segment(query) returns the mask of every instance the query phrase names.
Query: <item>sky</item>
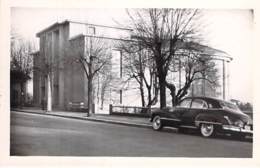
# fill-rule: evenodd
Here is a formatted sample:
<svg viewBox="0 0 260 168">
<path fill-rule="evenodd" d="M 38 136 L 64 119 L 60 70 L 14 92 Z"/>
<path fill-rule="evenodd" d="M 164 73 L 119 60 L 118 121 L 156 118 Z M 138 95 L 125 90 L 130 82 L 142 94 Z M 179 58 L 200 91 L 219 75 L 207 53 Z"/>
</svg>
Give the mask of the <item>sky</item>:
<svg viewBox="0 0 260 168">
<path fill-rule="evenodd" d="M 240 100 L 244 102 L 253 102 L 253 31 L 254 25 L 253 18 L 253 14 L 251 10 L 241 9 L 224 9 L 226 10 L 213 9 L 207 10 L 203 10 L 203 15 L 202 19 L 205 24 L 203 29 L 204 35 L 208 45 L 214 48 L 224 51 L 230 55 L 233 59 L 229 65 L 230 80 L 229 93 L 229 97 L 231 98 Z M 63 9 L 41 8 L 11 8 L 11 26 L 15 32 L 23 38 L 29 39 L 38 43 L 38 39 L 36 37 L 36 33 L 54 23 L 66 20 L 66 19 L 106 25 L 117 25 L 116 21 L 123 24 L 127 18 L 125 9 L 119 8 L 114 9 L 108 8 L 104 9 L 100 8 L 96 9 Z M 32 88 L 28 89 L 32 91 Z"/>
</svg>

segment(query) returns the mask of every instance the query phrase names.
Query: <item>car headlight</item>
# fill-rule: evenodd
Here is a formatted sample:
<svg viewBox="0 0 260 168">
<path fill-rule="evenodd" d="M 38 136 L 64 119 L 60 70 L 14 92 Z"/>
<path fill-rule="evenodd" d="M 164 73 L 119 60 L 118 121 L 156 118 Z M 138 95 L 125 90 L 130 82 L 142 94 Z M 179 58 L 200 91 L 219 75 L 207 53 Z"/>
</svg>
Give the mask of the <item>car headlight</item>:
<svg viewBox="0 0 260 168">
<path fill-rule="evenodd" d="M 243 121 L 239 120 L 238 120 L 234 122 L 234 125 L 239 127 L 243 127 L 244 125 Z"/>
</svg>

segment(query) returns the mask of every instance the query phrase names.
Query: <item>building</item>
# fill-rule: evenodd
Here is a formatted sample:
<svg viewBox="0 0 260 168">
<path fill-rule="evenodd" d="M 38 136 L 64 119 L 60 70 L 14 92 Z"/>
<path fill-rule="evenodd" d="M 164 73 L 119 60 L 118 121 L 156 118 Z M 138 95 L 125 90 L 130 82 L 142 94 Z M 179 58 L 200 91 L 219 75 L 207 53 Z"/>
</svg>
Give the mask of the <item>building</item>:
<svg viewBox="0 0 260 168">
<path fill-rule="evenodd" d="M 103 106 L 108 109 L 108 104 L 140 105 L 140 94 L 133 81 L 125 87 L 122 63 L 124 53 L 116 48 L 117 44 L 123 39 L 127 41 L 130 29 L 108 26 L 91 24 L 71 21 L 65 21 L 60 23 L 56 23 L 37 33 L 37 36 L 40 40 L 40 51 L 33 53 L 34 57 L 33 92 L 34 105 L 40 106 L 46 103 L 47 89 L 47 84 L 46 66 L 51 75 L 52 104 L 54 108 L 63 109 L 69 109 L 72 103 L 76 103 L 87 108 L 88 80 L 85 72 L 76 58 L 82 54 L 91 55 L 91 47 L 96 40 L 97 39 L 102 39 L 105 43 L 111 57 L 110 75 L 113 79 L 113 82 L 108 82 L 107 75 L 98 75 L 96 76 L 93 84 L 95 92 L 94 94 L 96 107 Z M 228 77 L 226 65 L 231 59 L 224 52 L 215 50 L 210 48 L 207 48 L 208 52 L 203 54 L 213 54 L 213 50 L 215 55 L 216 61 L 222 62 L 222 75 L 223 82 L 219 88 L 220 96 L 225 99 L 227 94 Z M 180 88 L 183 82 L 182 77 L 182 72 L 178 73 L 179 81 L 178 79 Z M 192 93 L 197 95 L 199 93 L 196 88 L 199 84 L 197 85 L 193 85 Z M 101 45 L 98 41 L 96 45 Z M 205 89 L 202 89 L 206 95 Z M 205 85 L 200 86 L 205 88 Z"/>
<path fill-rule="evenodd" d="M 211 56 L 213 65 L 216 68 L 217 72 L 215 75 L 217 78 L 217 82 L 216 86 L 212 87 L 210 83 L 205 80 L 200 80 L 194 81 L 190 89 L 190 91 L 189 95 L 192 96 L 202 96 L 217 97 L 225 100 L 229 99 L 229 94 L 228 96 L 229 90 L 229 64 L 232 59 L 226 52 L 196 43 L 192 43 L 190 47 L 193 51 L 197 52 L 195 53 L 207 57 Z M 185 80 L 184 78 L 184 74 L 181 70 L 177 70 L 175 74 L 173 73 L 178 80 L 176 80 L 176 87 L 177 85 L 179 89 L 180 88 L 184 85 Z M 180 64 L 179 60 L 177 60 L 179 65 Z"/>
<path fill-rule="evenodd" d="M 107 26 L 87 24 L 83 23 L 69 21 L 65 21 L 61 23 L 56 23 L 41 31 L 37 35 L 40 39 L 40 51 L 33 54 L 34 56 L 34 80 L 33 78 L 34 86 L 34 102 L 36 106 L 40 106 L 44 102 L 46 103 L 47 88 L 46 73 L 43 72 L 46 67 L 46 61 L 51 66 L 52 82 L 52 102 L 54 108 L 67 109 L 70 103 L 79 102 L 85 105 L 87 104 L 87 79 L 83 69 L 82 68 L 79 63 L 73 60 L 78 55 L 88 51 L 86 47 L 90 47 L 90 39 L 99 38 L 105 39 L 109 45 L 113 60 L 111 61 L 119 61 L 122 53 L 114 48 L 114 41 L 116 41 L 127 34 L 129 30 L 121 28 Z M 116 63 L 112 69 L 118 68 Z M 114 93 L 111 88 L 111 95 L 112 97 Z M 118 100 L 110 100 L 115 102 Z M 72 46 L 77 43 L 77 46 Z"/>
</svg>

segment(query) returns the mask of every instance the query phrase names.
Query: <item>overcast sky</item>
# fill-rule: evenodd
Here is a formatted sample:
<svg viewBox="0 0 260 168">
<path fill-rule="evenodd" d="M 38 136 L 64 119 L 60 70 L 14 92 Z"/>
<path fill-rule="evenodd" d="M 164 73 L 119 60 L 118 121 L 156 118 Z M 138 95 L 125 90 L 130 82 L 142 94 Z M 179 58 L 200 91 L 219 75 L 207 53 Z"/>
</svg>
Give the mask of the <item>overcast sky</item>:
<svg viewBox="0 0 260 168">
<path fill-rule="evenodd" d="M 206 34 L 205 36 L 206 40 L 211 47 L 219 49 L 228 53 L 233 59 L 229 66 L 230 78 L 230 98 L 241 100 L 247 102 L 253 102 L 253 73 L 252 69 L 253 61 L 253 15 L 252 11 L 243 9 L 233 10 L 212 10 L 205 10 L 204 13 L 203 20 L 206 24 L 205 30 Z M 123 22 L 127 17 L 124 9 L 60 9 L 28 8 L 11 8 L 11 25 L 17 33 L 24 38 L 31 39 L 37 42 L 36 33 L 48 26 L 58 21 L 62 21 L 68 19 L 106 25 L 116 25 L 115 21 Z"/>
</svg>

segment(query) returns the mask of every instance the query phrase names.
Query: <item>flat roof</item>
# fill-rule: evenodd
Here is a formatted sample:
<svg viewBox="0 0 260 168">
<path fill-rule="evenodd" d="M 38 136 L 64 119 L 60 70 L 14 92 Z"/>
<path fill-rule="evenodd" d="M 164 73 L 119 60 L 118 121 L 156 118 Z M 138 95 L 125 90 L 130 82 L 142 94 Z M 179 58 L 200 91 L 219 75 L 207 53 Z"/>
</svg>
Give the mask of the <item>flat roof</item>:
<svg viewBox="0 0 260 168">
<path fill-rule="evenodd" d="M 178 44 L 181 46 L 179 47 L 185 49 L 187 44 L 188 44 L 188 48 L 202 52 L 205 55 L 210 55 L 215 57 L 215 59 L 225 60 L 228 61 L 232 61 L 233 59 L 230 55 L 223 51 L 204 45 L 194 42 L 182 42 Z M 101 27 L 107 28 L 118 29 L 129 31 L 132 31 L 133 29 L 126 28 L 113 26 L 108 26 L 104 25 L 94 24 L 83 22 L 69 20 L 65 20 L 61 22 L 57 22 L 51 25 L 37 33 L 36 36 L 38 37 L 43 33 L 52 29 L 53 29 L 58 26 L 64 25 L 70 23 L 82 24 L 87 25 Z M 81 34 L 68 39 L 71 40 L 76 39 L 82 36 L 88 36 L 86 35 Z M 104 38 L 106 37 L 90 36 L 93 37 L 100 38 Z M 120 39 L 108 38 L 111 39 L 118 40 L 122 40 L 124 39 Z M 132 41 L 132 39 L 130 40 L 125 40 L 128 41 Z"/>
<path fill-rule="evenodd" d="M 66 20 L 62 22 L 57 22 L 45 28 L 36 34 L 37 38 L 38 37 L 43 33 L 52 29 L 55 27 L 69 23 L 70 22 Z"/>
<path fill-rule="evenodd" d="M 94 24 L 83 22 L 69 20 L 65 20 L 61 22 L 57 22 L 45 28 L 36 34 L 37 38 L 38 37 L 43 33 L 52 29 L 58 26 L 63 25 L 70 23 L 82 24 L 87 25 L 99 27 L 109 28 L 116 29 L 131 31 L 132 31 L 132 29 L 120 27 L 114 26 L 110 26 L 104 25 Z"/>
</svg>

